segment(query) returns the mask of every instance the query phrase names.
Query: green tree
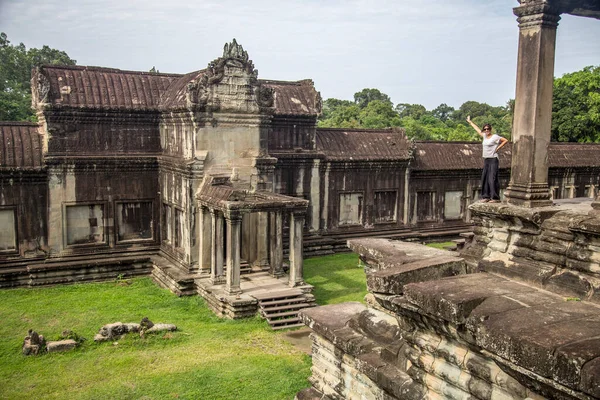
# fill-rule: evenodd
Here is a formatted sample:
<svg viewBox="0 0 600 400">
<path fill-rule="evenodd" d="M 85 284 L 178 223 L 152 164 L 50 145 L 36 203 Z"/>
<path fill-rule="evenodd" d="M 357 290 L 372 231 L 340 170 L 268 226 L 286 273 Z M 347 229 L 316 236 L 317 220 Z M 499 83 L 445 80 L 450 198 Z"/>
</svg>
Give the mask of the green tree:
<svg viewBox="0 0 600 400">
<path fill-rule="evenodd" d="M 400 119 L 392 107 L 392 103 L 380 100 L 371 100 L 366 107 L 360 110 L 359 119 L 362 127 L 367 128 L 380 129 L 400 125 Z"/>
<path fill-rule="evenodd" d="M 396 105 L 395 109 L 401 118 L 409 117 L 417 120 L 427 113 L 425 106 L 418 104 L 400 103 Z"/>
<path fill-rule="evenodd" d="M 64 52 L 44 46 L 40 49 L 32 48 L 27 50 L 24 44 L 12 45 L 3 31 L 0 35 L 0 120 L 36 120 L 31 107 L 31 70 L 35 67 L 46 64 L 74 65 L 76 61 L 72 59 Z"/>
<path fill-rule="evenodd" d="M 449 106 L 445 103 L 443 103 L 431 111 L 432 115 L 440 120 L 440 121 L 445 122 L 450 118 L 455 111 L 454 107 Z"/>
<path fill-rule="evenodd" d="M 551 138 L 553 141 L 584 142 L 600 142 L 600 66 L 588 66 L 577 72 L 565 74 L 560 78 L 554 80 L 554 87 Z"/>
<path fill-rule="evenodd" d="M 371 101 L 378 100 L 391 105 L 389 106 L 394 106 L 390 98 L 387 94 L 383 93 L 377 89 L 371 88 L 366 88 L 354 94 L 354 100 L 357 105 L 362 109 L 366 107 Z"/>
</svg>

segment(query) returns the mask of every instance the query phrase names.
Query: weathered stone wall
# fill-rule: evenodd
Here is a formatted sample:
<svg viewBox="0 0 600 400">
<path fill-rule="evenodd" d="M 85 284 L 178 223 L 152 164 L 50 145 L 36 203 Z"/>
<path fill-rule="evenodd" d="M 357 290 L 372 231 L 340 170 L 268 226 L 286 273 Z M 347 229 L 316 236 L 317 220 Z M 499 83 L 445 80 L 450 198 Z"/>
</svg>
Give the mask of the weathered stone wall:
<svg viewBox="0 0 600 400">
<path fill-rule="evenodd" d="M 269 152 L 277 152 L 287 150 L 315 150 L 316 117 L 306 117 L 302 118 L 290 116 L 274 116 L 272 120 L 272 130 L 269 135 L 269 141 L 268 146 Z"/>
<path fill-rule="evenodd" d="M 47 250 L 47 234 L 48 230 L 47 221 L 47 197 L 48 191 L 46 171 L 16 171 L 0 173 L 0 210 L 13 211 L 15 226 L 5 226 L 1 227 L 5 232 L 12 231 L 11 237 L 16 237 L 16 249 L 12 252 L 9 248 L 0 252 L 0 261 L 17 260 L 21 258 L 44 257 Z"/>
<path fill-rule="evenodd" d="M 406 163 L 399 162 L 395 163 L 372 162 L 350 163 L 352 162 L 342 163 L 330 162 L 322 165 L 321 193 L 324 200 L 322 211 L 322 230 L 327 231 L 349 231 L 381 229 L 381 230 L 398 228 L 403 225 L 404 215 L 405 181 Z M 382 220 L 377 221 L 376 191 L 396 192 L 394 215 L 386 221 Z M 351 196 L 347 199 L 352 205 L 347 205 L 344 210 L 340 210 L 340 197 L 343 193 Z M 340 212 L 347 214 L 344 218 L 340 218 Z M 357 195 L 360 199 L 352 199 L 352 194 Z"/>
<path fill-rule="evenodd" d="M 478 204 L 473 206 L 474 218 L 478 221 L 475 230 L 475 243 L 463 253 L 471 263 L 476 263 L 480 269 L 521 280 L 566 296 L 571 296 L 595 302 L 600 302 L 600 225 L 597 217 L 570 209 L 578 206 L 567 203 L 561 206 L 529 210 L 506 205 Z"/>
</svg>

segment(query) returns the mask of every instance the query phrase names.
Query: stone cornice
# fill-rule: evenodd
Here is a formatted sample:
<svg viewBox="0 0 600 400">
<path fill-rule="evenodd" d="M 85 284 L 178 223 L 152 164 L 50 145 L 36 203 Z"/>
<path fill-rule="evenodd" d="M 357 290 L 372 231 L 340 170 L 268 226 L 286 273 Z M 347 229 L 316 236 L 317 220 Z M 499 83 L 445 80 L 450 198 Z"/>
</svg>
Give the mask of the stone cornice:
<svg viewBox="0 0 600 400">
<path fill-rule="evenodd" d="M 517 20 L 519 24 L 519 28 L 523 29 L 542 26 L 552 28 L 556 28 L 560 19 L 560 14 L 559 10 L 553 7 L 544 0 L 542 1 L 537 1 L 521 2 L 522 5 L 513 9 L 514 14 L 518 17 Z"/>
<path fill-rule="evenodd" d="M 48 167 L 50 172 L 54 172 L 65 169 L 69 172 L 78 172 L 83 171 L 90 172 L 117 171 L 142 171 L 147 170 L 156 171 L 158 167 L 157 157 L 149 155 L 141 155 L 137 157 L 109 157 L 87 156 L 83 157 L 79 156 L 49 156 L 45 158 L 45 162 Z"/>
</svg>

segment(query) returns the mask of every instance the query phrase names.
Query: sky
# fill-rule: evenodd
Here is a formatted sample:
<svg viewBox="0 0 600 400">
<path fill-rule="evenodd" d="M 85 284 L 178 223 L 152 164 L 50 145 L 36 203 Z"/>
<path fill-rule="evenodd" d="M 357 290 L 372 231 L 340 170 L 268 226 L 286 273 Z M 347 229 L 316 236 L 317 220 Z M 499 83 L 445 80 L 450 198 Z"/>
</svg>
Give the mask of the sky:
<svg viewBox="0 0 600 400">
<path fill-rule="evenodd" d="M 27 48 L 47 46 L 64 51 L 79 64 L 145 71 L 154 67 L 164 73 L 185 73 L 205 68 L 208 63 L 222 55 L 223 45 L 235 38 L 249 54 L 262 79 L 289 80 L 312 79 L 323 98 L 353 99 L 353 94 L 365 88 L 376 88 L 389 95 L 394 103 L 422 104 L 430 110 L 443 103 L 457 108 L 466 101 L 473 100 L 499 106 L 514 98 L 518 39 L 518 25 L 511 9 L 519 4 L 514 0 L 195 0 L 0 0 L 0 29 L 13 44 L 24 43 Z M 579 70 L 588 65 L 600 65 L 600 20 L 563 15 L 558 27 L 555 69 L 555 77 Z"/>
</svg>

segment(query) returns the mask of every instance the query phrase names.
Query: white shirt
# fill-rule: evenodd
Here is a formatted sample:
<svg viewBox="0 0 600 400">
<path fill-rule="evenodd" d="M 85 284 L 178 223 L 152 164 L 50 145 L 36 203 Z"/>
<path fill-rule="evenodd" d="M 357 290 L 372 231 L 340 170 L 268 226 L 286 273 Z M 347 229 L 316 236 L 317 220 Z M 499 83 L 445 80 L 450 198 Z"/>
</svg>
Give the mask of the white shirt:
<svg viewBox="0 0 600 400">
<path fill-rule="evenodd" d="M 500 136 L 496 134 L 491 135 L 488 139 L 484 133 L 483 144 L 483 158 L 497 158 L 498 156 L 496 150 L 499 144 L 500 140 Z"/>
</svg>

